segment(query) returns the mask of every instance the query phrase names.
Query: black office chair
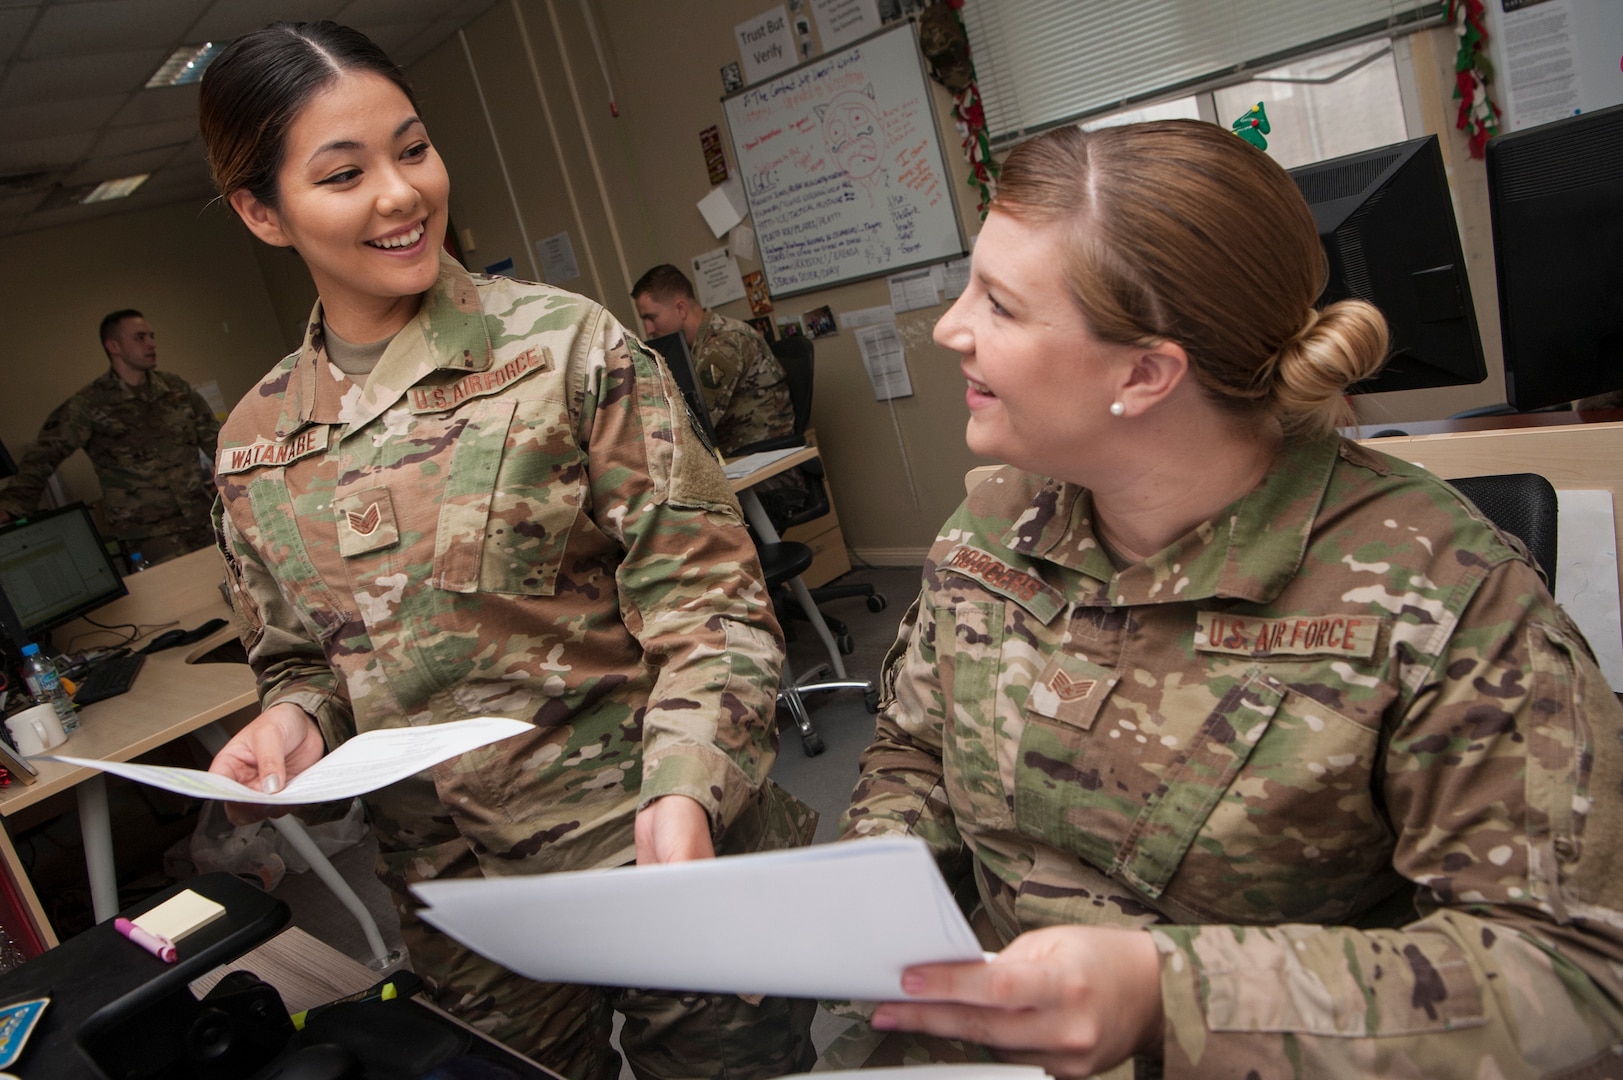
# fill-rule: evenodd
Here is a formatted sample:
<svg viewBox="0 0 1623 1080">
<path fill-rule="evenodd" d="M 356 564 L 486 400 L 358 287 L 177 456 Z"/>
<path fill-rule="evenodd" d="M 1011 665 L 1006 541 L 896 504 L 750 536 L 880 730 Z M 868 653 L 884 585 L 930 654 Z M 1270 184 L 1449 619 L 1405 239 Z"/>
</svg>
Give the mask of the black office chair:
<svg viewBox="0 0 1623 1080">
<path fill-rule="evenodd" d="M 872 682 L 847 678 L 837 652 L 830 651 L 830 664 L 819 665 L 797 680 L 786 655 L 784 659 L 777 701 L 788 709 L 801 738 L 806 756 L 816 756 L 825 750 L 824 741 L 812 726 L 804 694 L 845 689 L 858 689 L 863 692 L 865 705 L 871 714 L 878 711 L 878 693 Z M 793 582 L 803 589 L 797 578 L 813 563 L 814 552 L 808 545 L 794 541 L 764 543 L 757 541 L 757 550 L 769 590 L 775 595 Z"/>
<path fill-rule="evenodd" d="M 734 455 L 804 445 L 804 434 L 810 420 L 814 378 L 814 346 L 811 339 L 797 335 L 771 342 L 770 347 L 783 368 L 794 411 L 794 430 L 791 435 L 765 440 L 735 450 Z M 797 467 L 804 482 L 804 490 L 757 493 L 767 513 L 780 534 L 797 525 L 812 521 L 831 513 L 832 507 L 827 491 L 822 461 L 818 458 Z M 859 597 L 865 598 L 869 610 L 878 614 L 887 606 L 886 598 L 867 583 L 827 584 L 809 590 L 819 607 L 831 600 Z M 845 623 L 823 612 L 823 618 L 835 636 L 840 651 L 849 656 L 854 650 L 854 640 Z M 779 592 L 779 610 L 787 629 L 790 618 L 807 618 L 798 601 Z"/>
<path fill-rule="evenodd" d="M 1500 529 L 1515 536 L 1525 544 L 1534 560 L 1544 572 L 1552 595 L 1555 588 L 1557 557 L 1557 522 L 1558 500 L 1555 490 L 1547 479 L 1537 474 L 1519 473 L 1460 478 L 1448 481 Z"/>
</svg>

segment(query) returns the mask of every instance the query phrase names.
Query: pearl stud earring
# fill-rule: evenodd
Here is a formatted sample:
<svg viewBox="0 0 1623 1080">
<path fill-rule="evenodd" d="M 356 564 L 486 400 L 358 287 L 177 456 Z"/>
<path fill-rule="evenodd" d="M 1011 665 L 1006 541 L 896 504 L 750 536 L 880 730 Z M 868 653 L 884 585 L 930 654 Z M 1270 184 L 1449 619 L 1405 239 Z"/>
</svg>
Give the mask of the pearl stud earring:
<svg viewBox="0 0 1623 1080">
<path fill-rule="evenodd" d="M 1124 415 L 1126 410 L 1124 403 L 1115 400 L 1109 407 L 1109 411 L 1112 416 L 1120 417 Z"/>
</svg>

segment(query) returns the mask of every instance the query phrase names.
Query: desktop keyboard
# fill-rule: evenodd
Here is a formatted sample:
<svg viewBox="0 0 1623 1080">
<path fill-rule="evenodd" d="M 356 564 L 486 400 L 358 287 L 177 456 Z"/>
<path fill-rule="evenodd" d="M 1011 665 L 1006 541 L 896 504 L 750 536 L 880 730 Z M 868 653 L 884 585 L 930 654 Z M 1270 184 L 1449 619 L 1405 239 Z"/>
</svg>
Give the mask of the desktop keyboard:
<svg viewBox="0 0 1623 1080">
<path fill-rule="evenodd" d="M 146 659 L 144 655 L 136 653 L 111 658 L 95 664 L 77 683 L 73 701 L 79 705 L 85 705 L 126 693 Z"/>
</svg>

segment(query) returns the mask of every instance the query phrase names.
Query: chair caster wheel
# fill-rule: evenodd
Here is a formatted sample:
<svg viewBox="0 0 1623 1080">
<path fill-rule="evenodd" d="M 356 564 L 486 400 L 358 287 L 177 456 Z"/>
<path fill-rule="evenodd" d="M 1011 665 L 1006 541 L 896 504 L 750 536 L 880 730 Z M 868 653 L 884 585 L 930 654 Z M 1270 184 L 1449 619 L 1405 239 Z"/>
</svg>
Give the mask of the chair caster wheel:
<svg viewBox="0 0 1623 1080">
<path fill-rule="evenodd" d="M 881 612 L 886 609 L 887 603 L 886 598 L 882 595 L 877 593 L 867 597 L 866 604 L 869 611 L 875 613 Z"/>
<path fill-rule="evenodd" d="M 821 736 L 816 731 L 802 736 L 803 751 L 807 757 L 816 757 L 825 751 L 825 744 Z"/>
<path fill-rule="evenodd" d="M 855 650 L 854 638 L 849 632 L 838 636 L 836 640 L 839 651 L 843 655 L 849 656 L 853 654 Z"/>
<path fill-rule="evenodd" d="M 879 707 L 879 692 L 876 690 L 869 690 L 864 693 L 864 702 L 868 712 L 871 714 L 877 714 Z"/>
</svg>

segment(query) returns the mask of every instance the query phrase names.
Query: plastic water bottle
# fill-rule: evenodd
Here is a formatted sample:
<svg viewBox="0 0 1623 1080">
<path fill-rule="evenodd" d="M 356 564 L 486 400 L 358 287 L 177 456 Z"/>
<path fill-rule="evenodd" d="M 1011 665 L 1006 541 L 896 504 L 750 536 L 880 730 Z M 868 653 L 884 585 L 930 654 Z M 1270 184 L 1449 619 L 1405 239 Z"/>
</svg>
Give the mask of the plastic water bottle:
<svg viewBox="0 0 1623 1080">
<path fill-rule="evenodd" d="M 51 659 L 42 654 L 38 644 L 27 644 L 22 649 L 24 678 L 31 693 L 38 703 L 49 703 L 54 707 L 64 731 L 70 734 L 79 727 L 79 720 L 74 704 L 62 684 L 57 669 Z"/>
<path fill-rule="evenodd" d="M 139 551 L 130 554 L 128 560 L 131 573 L 143 571 L 149 568 L 150 564 Z"/>
</svg>

